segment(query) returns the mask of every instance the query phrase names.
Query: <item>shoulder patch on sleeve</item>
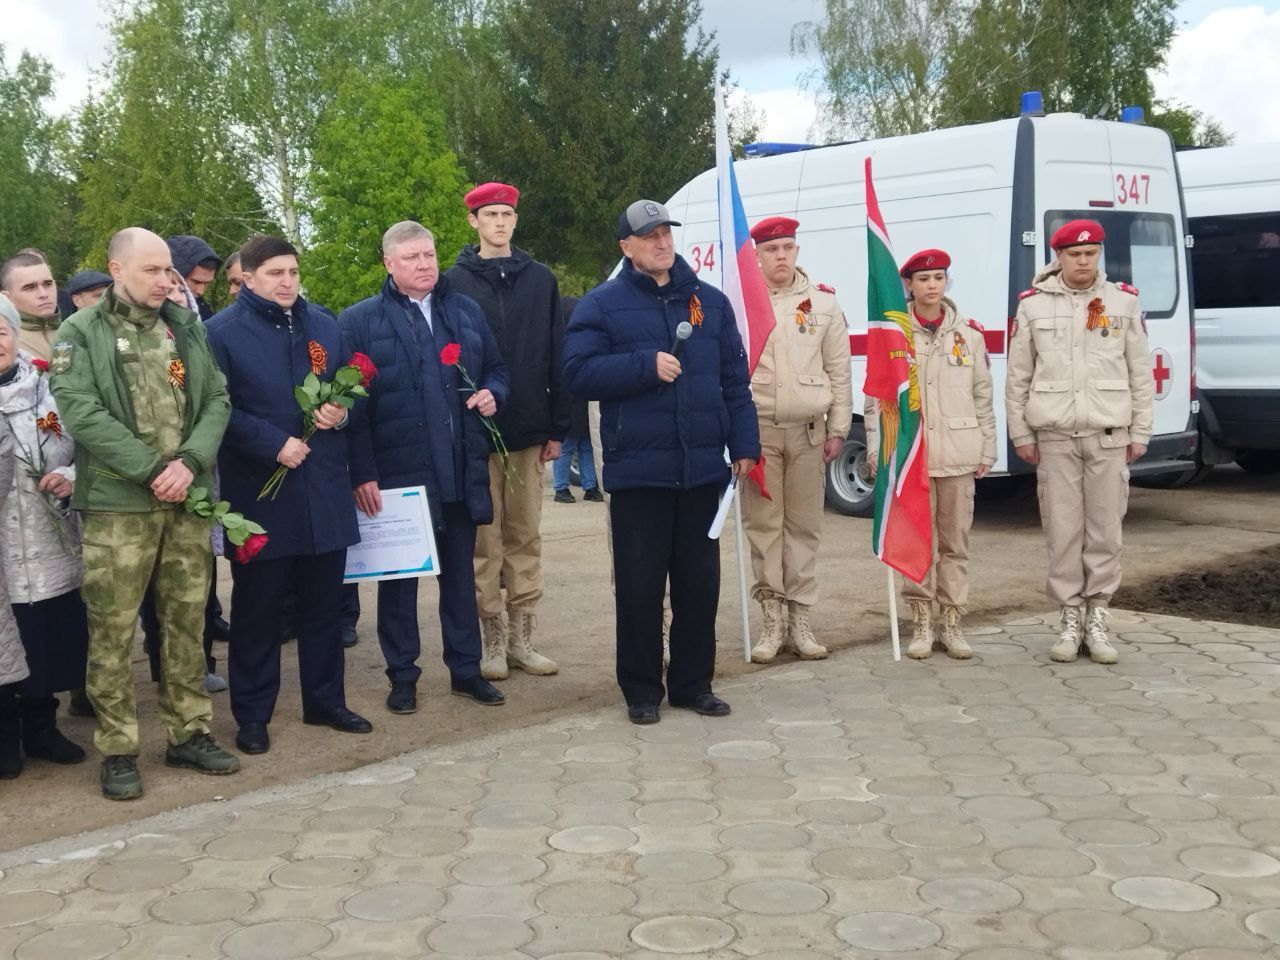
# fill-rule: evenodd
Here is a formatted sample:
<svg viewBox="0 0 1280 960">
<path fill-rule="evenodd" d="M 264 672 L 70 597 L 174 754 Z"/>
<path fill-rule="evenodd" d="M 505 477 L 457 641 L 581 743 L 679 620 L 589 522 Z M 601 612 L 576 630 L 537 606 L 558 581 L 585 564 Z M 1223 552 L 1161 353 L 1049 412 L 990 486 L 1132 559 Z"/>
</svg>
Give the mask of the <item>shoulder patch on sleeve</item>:
<svg viewBox="0 0 1280 960">
<path fill-rule="evenodd" d="M 830 294 L 835 294 L 836 290 L 833 286 L 823 283 L 818 283 L 816 286 L 818 290 Z"/>
<path fill-rule="evenodd" d="M 63 373 L 70 369 L 72 360 L 73 346 L 69 341 L 61 340 L 53 344 L 49 365 L 50 375 Z"/>
<path fill-rule="evenodd" d="M 1024 300 L 1040 292 L 1037 288 L 1029 288 L 1031 289 L 1025 290 L 1018 294 L 1018 300 Z"/>
<path fill-rule="evenodd" d="M 973 329 L 981 333 L 985 332 L 984 327 L 974 319 L 970 318 L 967 320 L 967 324 Z"/>
<path fill-rule="evenodd" d="M 1124 292 L 1134 296 L 1139 296 L 1139 290 L 1130 284 L 1123 282 L 1117 282 L 1116 286 Z"/>
</svg>

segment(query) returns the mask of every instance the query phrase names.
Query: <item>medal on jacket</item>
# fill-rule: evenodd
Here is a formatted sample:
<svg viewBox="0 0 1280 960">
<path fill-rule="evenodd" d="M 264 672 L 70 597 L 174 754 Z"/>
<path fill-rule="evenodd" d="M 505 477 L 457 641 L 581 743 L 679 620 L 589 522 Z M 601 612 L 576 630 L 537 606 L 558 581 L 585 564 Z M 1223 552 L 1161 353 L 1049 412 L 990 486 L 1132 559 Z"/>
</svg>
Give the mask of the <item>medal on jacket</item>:
<svg viewBox="0 0 1280 960">
<path fill-rule="evenodd" d="M 1087 320 L 1086 329 L 1091 330 L 1100 329 L 1102 337 L 1106 337 L 1110 335 L 1111 320 L 1105 315 L 1102 301 L 1100 297 L 1095 297 L 1087 304 Z"/>
<path fill-rule="evenodd" d="M 812 310 L 812 303 L 810 298 L 806 298 L 798 304 L 795 319 L 798 331 L 802 335 L 813 330 L 810 324 L 809 315 Z"/>
<path fill-rule="evenodd" d="M 973 359 L 966 340 L 960 332 L 957 331 L 953 333 L 953 342 L 951 350 L 951 361 L 952 365 L 968 366 L 973 364 Z"/>
</svg>

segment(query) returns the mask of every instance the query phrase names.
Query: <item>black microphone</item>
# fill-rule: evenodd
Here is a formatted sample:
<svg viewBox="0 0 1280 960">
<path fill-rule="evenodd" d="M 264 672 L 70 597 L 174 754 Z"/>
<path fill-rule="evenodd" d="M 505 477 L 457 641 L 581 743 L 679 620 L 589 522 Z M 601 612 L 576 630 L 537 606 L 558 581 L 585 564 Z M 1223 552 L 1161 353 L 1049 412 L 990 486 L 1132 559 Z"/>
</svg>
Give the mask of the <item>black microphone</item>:
<svg viewBox="0 0 1280 960">
<path fill-rule="evenodd" d="M 675 338 L 672 345 L 671 354 L 678 360 L 686 341 L 689 339 L 693 331 L 693 327 L 691 323 L 687 321 L 682 321 L 677 327 L 675 333 Z"/>
</svg>

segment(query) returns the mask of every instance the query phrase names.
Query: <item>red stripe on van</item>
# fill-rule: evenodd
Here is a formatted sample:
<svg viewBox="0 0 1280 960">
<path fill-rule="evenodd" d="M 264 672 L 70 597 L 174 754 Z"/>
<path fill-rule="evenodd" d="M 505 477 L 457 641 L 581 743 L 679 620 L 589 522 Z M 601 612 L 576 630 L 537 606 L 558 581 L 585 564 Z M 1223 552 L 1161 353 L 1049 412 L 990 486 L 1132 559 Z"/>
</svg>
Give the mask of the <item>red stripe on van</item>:
<svg viewBox="0 0 1280 960">
<path fill-rule="evenodd" d="M 867 334 L 863 333 L 859 334 L 850 334 L 849 338 L 850 342 L 850 356 L 865 357 L 867 352 Z"/>
</svg>

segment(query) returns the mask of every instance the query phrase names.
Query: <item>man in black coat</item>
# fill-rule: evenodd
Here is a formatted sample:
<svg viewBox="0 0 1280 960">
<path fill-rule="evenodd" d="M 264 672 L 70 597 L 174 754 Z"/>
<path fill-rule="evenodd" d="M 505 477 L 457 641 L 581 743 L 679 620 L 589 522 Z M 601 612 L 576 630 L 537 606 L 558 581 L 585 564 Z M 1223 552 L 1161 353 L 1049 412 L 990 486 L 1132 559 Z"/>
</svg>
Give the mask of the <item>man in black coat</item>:
<svg viewBox="0 0 1280 960">
<path fill-rule="evenodd" d="M 203 295 L 213 281 L 222 261 L 210 245 L 200 237 L 185 235 L 176 235 L 165 240 L 169 247 L 174 267 L 196 298 L 201 319 L 207 322 L 214 313 Z"/>
<path fill-rule="evenodd" d="M 543 593 L 540 527 L 546 464 L 557 459 L 570 425 L 570 400 L 562 385 L 563 326 L 556 280 L 550 269 L 510 243 L 517 221 L 518 189 L 503 183 L 485 183 L 465 195 L 469 224 L 478 232 L 478 244 L 466 247 L 445 275 L 454 288 L 478 302 L 511 374 L 511 397 L 496 420 L 509 455 L 504 458 L 495 448 L 488 461 L 495 522 L 478 532 L 475 565 L 477 601 L 484 639 L 483 675 L 490 680 L 506 679 L 510 665 L 535 675 L 556 674 L 557 664 L 533 649 L 534 610 Z"/>
<path fill-rule="evenodd" d="M 440 616 L 444 653 L 453 692 L 492 706 L 505 702 L 502 694 L 480 674 L 481 644 L 472 564 L 477 526 L 493 522 L 493 508 L 489 490 L 489 436 L 480 417 L 493 417 L 508 397 L 508 373 L 477 303 L 453 290 L 439 272 L 433 236 L 420 223 L 405 221 L 388 228 L 383 239 L 384 264 L 389 275 L 380 293 L 344 310 L 339 318 L 345 350 L 366 353 L 379 370 L 376 389 L 354 409 L 350 429 L 352 483 L 358 508 L 371 517 L 381 511 L 381 489 L 422 486 L 427 490 L 439 558 Z M 420 642 L 417 612 L 417 578 L 380 581 L 378 592 L 377 630 L 391 687 L 386 706 L 393 714 L 415 712 Z M 445 363 L 445 347 L 459 354 L 455 363 Z"/>
<path fill-rule="evenodd" d="M 218 456 L 223 500 L 268 530 L 268 546 L 248 565 L 234 563 L 229 671 L 231 706 L 239 727 L 237 746 L 247 754 L 265 753 L 270 743 L 267 729 L 280 687 L 280 622 L 286 601 L 292 601 L 297 617 L 297 644 L 304 722 L 352 733 L 370 733 L 372 724 L 346 707 L 340 615 L 347 548 L 359 540 L 348 472 L 347 410 L 327 403 L 316 411 L 316 433 L 304 442 L 305 422 L 294 393 L 309 373 L 330 381 L 347 360 L 334 314 L 300 297 L 297 251 L 286 240 L 263 235 L 250 240 L 240 252 L 245 283 L 236 302 L 209 321 L 209 343 L 228 384 L 233 412 Z M 258 500 L 259 492 L 281 464 L 289 469 L 275 495 Z"/>
</svg>

